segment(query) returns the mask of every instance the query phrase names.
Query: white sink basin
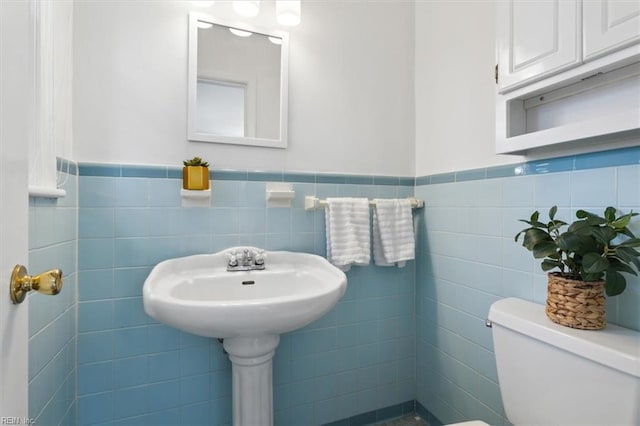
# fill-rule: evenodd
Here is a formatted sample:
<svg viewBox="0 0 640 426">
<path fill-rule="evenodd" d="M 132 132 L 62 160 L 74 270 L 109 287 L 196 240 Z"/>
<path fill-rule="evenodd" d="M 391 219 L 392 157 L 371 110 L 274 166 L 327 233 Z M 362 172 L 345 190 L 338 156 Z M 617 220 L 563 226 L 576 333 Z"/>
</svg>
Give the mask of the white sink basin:
<svg viewBox="0 0 640 426">
<path fill-rule="evenodd" d="M 224 339 L 224 346 L 232 363 L 233 379 L 233 426 L 273 426 L 272 359 L 279 342 L 279 334 L 301 328 L 319 318 L 333 308 L 346 291 L 347 282 L 345 274 L 322 257 L 309 254 L 289 252 L 267 252 L 264 263 L 258 249 L 252 247 L 230 248 L 216 254 L 191 256 L 167 260 L 154 267 L 143 286 L 143 300 L 145 312 L 158 321 L 193 334 Z M 226 271 L 230 261 L 228 255 L 231 251 L 256 254 L 249 263 L 239 262 L 233 256 L 233 267 L 264 267 L 264 270 Z"/>
<path fill-rule="evenodd" d="M 230 272 L 226 270 L 228 249 L 215 254 L 190 256 L 163 261 L 153 268 L 143 286 L 143 299 L 145 312 L 158 321 L 190 333 L 203 336 L 220 338 L 277 335 L 300 328 L 319 318 L 330 310 L 346 292 L 346 275 L 323 258 L 315 255 L 291 252 L 266 252 L 265 270 L 239 271 Z"/>
</svg>

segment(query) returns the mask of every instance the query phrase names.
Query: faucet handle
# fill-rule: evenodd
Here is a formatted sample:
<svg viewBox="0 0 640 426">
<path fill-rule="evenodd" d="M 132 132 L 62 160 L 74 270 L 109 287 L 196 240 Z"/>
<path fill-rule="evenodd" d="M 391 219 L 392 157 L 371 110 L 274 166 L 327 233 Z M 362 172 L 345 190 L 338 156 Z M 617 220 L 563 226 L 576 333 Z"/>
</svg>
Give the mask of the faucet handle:
<svg viewBox="0 0 640 426">
<path fill-rule="evenodd" d="M 238 266 L 238 262 L 236 252 L 235 250 L 232 250 L 228 252 L 227 251 L 228 265 L 229 266 L 233 267 Z"/>
<path fill-rule="evenodd" d="M 256 265 L 264 265 L 266 256 L 266 254 L 264 250 L 260 249 L 255 252 L 254 258 L 255 260 L 254 261 Z"/>
</svg>

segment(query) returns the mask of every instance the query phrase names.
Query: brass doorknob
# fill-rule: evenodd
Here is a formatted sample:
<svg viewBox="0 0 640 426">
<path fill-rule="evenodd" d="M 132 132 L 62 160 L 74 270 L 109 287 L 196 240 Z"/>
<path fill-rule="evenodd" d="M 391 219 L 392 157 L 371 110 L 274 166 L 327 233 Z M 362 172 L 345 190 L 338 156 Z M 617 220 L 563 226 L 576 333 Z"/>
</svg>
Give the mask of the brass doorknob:
<svg viewBox="0 0 640 426">
<path fill-rule="evenodd" d="M 13 270 L 10 285 L 10 292 L 11 298 L 14 304 L 18 304 L 23 302 L 28 292 L 34 290 L 47 295 L 55 295 L 60 292 L 63 284 L 63 272 L 59 269 L 53 269 L 34 276 L 28 275 L 27 270 L 23 265 L 16 265 Z"/>
</svg>

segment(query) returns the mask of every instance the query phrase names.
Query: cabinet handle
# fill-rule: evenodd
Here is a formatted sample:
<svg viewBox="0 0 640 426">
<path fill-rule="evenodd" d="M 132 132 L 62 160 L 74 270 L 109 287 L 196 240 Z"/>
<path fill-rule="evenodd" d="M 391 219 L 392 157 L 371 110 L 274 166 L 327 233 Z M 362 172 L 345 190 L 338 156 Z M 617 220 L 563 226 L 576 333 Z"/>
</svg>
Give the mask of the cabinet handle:
<svg viewBox="0 0 640 426">
<path fill-rule="evenodd" d="M 494 76 L 496 84 L 498 84 L 499 76 L 499 66 L 497 63 L 495 66 L 494 72 Z"/>
<path fill-rule="evenodd" d="M 34 276 L 28 275 L 26 267 L 20 265 L 16 265 L 13 270 L 10 283 L 10 293 L 13 304 L 18 304 L 23 302 L 28 292 L 34 290 L 47 295 L 55 295 L 60 292 L 63 284 L 63 272 L 59 269 L 53 269 Z"/>
</svg>

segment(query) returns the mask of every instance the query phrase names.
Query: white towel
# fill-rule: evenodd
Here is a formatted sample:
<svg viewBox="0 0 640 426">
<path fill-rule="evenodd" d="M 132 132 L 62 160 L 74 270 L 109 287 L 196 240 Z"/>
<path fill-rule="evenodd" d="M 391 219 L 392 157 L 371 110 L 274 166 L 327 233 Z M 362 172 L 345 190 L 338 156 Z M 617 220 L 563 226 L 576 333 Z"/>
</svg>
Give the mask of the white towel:
<svg viewBox="0 0 640 426">
<path fill-rule="evenodd" d="M 327 198 L 328 205 L 326 210 L 327 258 L 330 262 L 345 271 L 349 270 L 352 264 L 361 265 L 367 265 L 370 261 L 370 236 L 369 213 L 369 201 L 365 198 Z"/>
<path fill-rule="evenodd" d="M 373 215 L 373 227 L 374 261 L 377 266 L 391 266 L 395 264 L 399 267 L 404 267 L 407 260 L 415 259 L 415 240 L 413 226 L 413 220 L 411 202 L 409 199 L 376 199 Z"/>
</svg>

